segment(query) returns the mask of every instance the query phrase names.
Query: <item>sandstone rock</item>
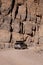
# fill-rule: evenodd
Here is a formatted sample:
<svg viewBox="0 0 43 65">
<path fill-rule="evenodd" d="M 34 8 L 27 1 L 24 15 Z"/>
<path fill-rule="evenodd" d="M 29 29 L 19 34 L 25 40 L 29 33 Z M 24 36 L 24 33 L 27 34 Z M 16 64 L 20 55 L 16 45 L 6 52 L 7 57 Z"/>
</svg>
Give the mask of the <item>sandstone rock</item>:
<svg viewBox="0 0 43 65">
<path fill-rule="evenodd" d="M 34 0 L 28 0 L 26 1 L 27 7 L 27 20 L 29 20 L 31 16 L 30 15 L 31 11 L 30 13 L 30 8 L 33 9 L 31 7 L 33 3 Z"/>
<path fill-rule="evenodd" d="M 35 5 L 34 1 L 31 5 L 29 11 L 28 9 L 28 13 L 30 13 L 31 20 L 34 20 L 32 21 L 36 20 L 36 9 L 38 6 L 37 2 Z"/>
<path fill-rule="evenodd" d="M 39 43 L 42 44 L 43 42 L 43 24 L 41 24 L 39 30 Z"/>
<path fill-rule="evenodd" d="M 41 18 L 39 17 L 37 17 L 37 24 L 40 24 L 41 22 Z"/>
<path fill-rule="evenodd" d="M 10 32 L 9 32 L 6 30 L 0 30 L 0 42 L 7 43 L 10 41 L 10 34 L 11 36 Z"/>
<path fill-rule="evenodd" d="M 24 38 L 23 34 L 18 34 L 20 33 L 13 32 L 12 35 L 12 40 L 15 44 L 16 41 L 22 41 Z"/>
<path fill-rule="evenodd" d="M 9 48 L 9 43 L 0 42 L 0 49 L 5 49 Z"/>
<path fill-rule="evenodd" d="M 32 46 L 32 41 L 31 43 L 32 39 L 31 36 L 28 35 L 27 40 L 26 39 L 25 44 L 27 44 L 27 46 Z"/>
<path fill-rule="evenodd" d="M 24 2 L 24 0 L 17 0 L 18 5 L 19 4 L 23 4 Z"/>
<path fill-rule="evenodd" d="M 39 30 L 39 36 L 43 36 L 43 24 L 41 24 Z"/>
<path fill-rule="evenodd" d="M 41 24 L 43 24 L 43 17 L 42 15 Z"/>
<path fill-rule="evenodd" d="M 18 41 L 24 41 L 24 43 L 27 39 L 28 35 L 24 34 L 25 35 L 17 33 L 13 32 L 12 35 L 12 44 L 11 44 L 14 49 L 14 46 L 17 40 Z"/>
<path fill-rule="evenodd" d="M 30 21 L 26 22 L 28 21 L 24 22 L 24 30 L 26 34 L 30 34 L 31 36 L 32 32 L 32 24 L 30 23 L 28 22 Z"/>
<path fill-rule="evenodd" d="M 38 16 L 42 15 L 42 10 L 43 12 L 42 8 L 43 10 L 42 6 L 43 7 L 40 3 L 39 6 L 38 5 L 36 15 L 40 15 Z"/>
<path fill-rule="evenodd" d="M 41 5 L 43 2 L 43 0 L 40 0 Z"/>
<path fill-rule="evenodd" d="M 10 47 L 10 43 L 4 43 L 5 47 L 4 46 L 5 49 Z"/>
<path fill-rule="evenodd" d="M 26 2 L 27 4 L 28 9 L 31 5 L 31 3 L 32 5 L 34 0 L 27 0 Z"/>
<path fill-rule="evenodd" d="M 19 5 L 18 13 L 16 18 L 20 18 L 21 15 L 21 20 L 24 20 L 26 16 L 26 6 L 25 5 L 21 5 L 20 7 Z"/>
<path fill-rule="evenodd" d="M 2 2 L 1 7 L 1 14 L 3 15 L 7 15 L 11 9 L 12 7 L 12 0 L 7 1 L 9 0 L 1 0 L 1 4 Z M 6 6 L 6 4 L 7 4 L 7 5 Z"/>
<path fill-rule="evenodd" d="M 39 45 L 39 32 L 37 31 L 34 36 L 34 45 L 35 47 L 38 43 Z"/>
<path fill-rule="evenodd" d="M 10 45 L 10 47 L 14 47 L 14 45 L 16 42 L 17 41 L 23 41 L 29 46 L 35 45 L 34 46 L 39 42 L 40 45 L 42 43 L 43 45 L 43 1 L 41 0 L 40 1 L 38 0 L 8 0 L 10 1 L 6 0 L 0 0 L 0 48 L 8 48 Z M 20 32 L 23 32 L 23 34 L 20 34 Z M 39 1 L 39 3 L 37 2 L 36 1 Z M 36 25 L 37 22 L 37 27 Z M 33 33 L 33 37 L 32 35 Z"/>
<path fill-rule="evenodd" d="M 12 23 L 12 28 L 14 33 L 15 31 L 17 34 L 20 30 L 20 20 L 19 19 L 15 19 Z"/>
<path fill-rule="evenodd" d="M 42 45 L 43 43 L 43 37 L 42 35 L 39 39 L 39 44 Z"/>
<path fill-rule="evenodd" d="M 13 41 L 12 45 L 13 47 L 17 40 L 18 41 L 24 41 L 26 45 L 27 44 L 28 46 L 33 44 L 31 44 L 32 39 L 31 36 L 30 36 L 26 34 L 22 35 L 24 34 L 21 34 L 13 32 L 12 35 L 12 43 Z"/>
<path fill-rule="evenodd" d="M 23 34 L 24 39 L 24 43 L 26 41 L 29 35 L 25 34 Z"/>
<path fill-rule="evenodd" d="M 1 31 L 1 29 L 4 30 L 10 31 L 10 25 L 5 22 L 5 23 L 2 24 L 0 28 Z"/>
<path fill-rule="evenodd" d="M 7 15 L 9 16 L 2 17 L 0 20 L 1 20 L 0 23 L 0 29 L 4 29 L 9 31 L 10 29 L 10 28 L 11 16 Z"/>
<path fill-rule="evenodd" d="M 4 43 L 2 42 L 0 42 L 0 49 L 4 49 L 5 47 Z"/>
<path fill-rule="evenodd" d="M 35 14 L 36 15 L 40 15 L 38 16 L 42 15 L 43 7 L 42 9 L 43 5 L 41 4 L 38 5 L 38 3 L 34 3 L 34 1 L 32 2 L 31 3 L 29 6 L 27 2 L 27 12 L 28 10 L 27 17 L 27 21 L 30 17 L 32 21 L 33 19 L 33 22 L 36 18 Z"/>
<path fill-rule="evenodd" d="M 0 27 L 3 23 L 3 18 L 0 14 Z"/>
<path fill-rule="evenodd" d="M 15 4 L 13 9 L 12 12 L 12 19 L 14 20 L 16 16 L 17 6 L 17 4 Z"/>
</svg>

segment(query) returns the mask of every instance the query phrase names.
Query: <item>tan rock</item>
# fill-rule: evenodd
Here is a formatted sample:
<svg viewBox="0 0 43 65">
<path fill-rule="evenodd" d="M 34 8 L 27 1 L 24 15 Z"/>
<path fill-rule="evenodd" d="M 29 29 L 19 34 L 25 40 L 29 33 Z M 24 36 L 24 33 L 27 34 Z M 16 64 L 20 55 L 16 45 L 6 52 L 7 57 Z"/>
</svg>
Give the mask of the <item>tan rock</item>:
<svg viewBox="0 0 43 65">
<path fill-rule="evenodd" d="M 39 43 L 42 44 L 43 44 L 43 24 L 41 24 L 39 30 Z"/>
<path fill-rule="evenodd" d="M 18 5 L 19 4 L 23 4 L 24 2 L 24 0 L 17 0 Z"/>
<path fill-rule="evenodd" d="M 3 23 L 3 18 L 1 14 L 0 17 L 0 27 Z"/>
<path fill-rule="evenodd" d="M 39 30 L 39 36 L 43 36 L 43 24 L 41 24 Z"/>
<path fill-rule="evenodd" d="M 20 6 L 19 5 L 18 13 L 16 18 L 20 18 L 21 15 L 21 20 L 24 20 L 26 16 L 26 6 L 24 5 Z"/>
<path fill-rule="evenodd" d="M 0 29 L 2 29 L 10 31 L 10 25 L 11 19 L 7 17 L 6 19 L 6 16 L 4 20 L 3 18 L 0 22 Z M 3 20 L 3 21 L 2 22 L 2 20 Z"/>
<path fill-rule="evenodd" d="M 12 23 L 12 28 L 14 33 L 15 31 L 17 34 L 20 30 L 20 20 L 19 19 L 15 19 Z"/>
<path fill-rule="evenodd" d="M 5 47 L 4 43 L 2 42 L 0 42 L 0 49 L 4 49 Z"/>
<path fill-rule="evenodd" d="M 22 41 L 24 37 L 23 38 L 23 34 L 18 34 L 20 33 L 13 32 L 12 35 L 12 40 L 15 44 L 16 41 Z"/>
<path fill-rule="evenodd" d="M 9 32 L 6 30 L 0 30 L 0 42 L 6 43 L 10 41 L 10 34 L 11 36 L 10 32 Z"/>
<path fill-rule="evenodd" d="M 17 4 L 15 4 L 13 9 L 12 12 L 12 19 L 14 20 L 16 16 L 15 16 L 17 8 Z"/>
<path fill-rule="evenodd" d="M 12 0 L 7 1 L 9 0 L 1 0 L 2 5 L 1 6 L 1 11 L 2 15 L 7 15 L 8 13 L 11 9 L 12 4 Z M 6 6 L 6 4 L 7 4 L 7 5 Z"/>
<path fill-rule="evenodd" d="M 30 37 L 28 34 L 27 40 L 26 38 L 25 44 L 27 44 L 27 46 L 32 46 L 33 45 L 31 41 L 32 41 L 31 35 Z"/>
<path fill-rule="evenodd" d="M 31 36 L 32 32 L 32 24 L 28 22 L 30 21 L 25 21 L 27 22 L 24 22 L 24 30 L 26 34 L 30 34 Z"/>
</svg>

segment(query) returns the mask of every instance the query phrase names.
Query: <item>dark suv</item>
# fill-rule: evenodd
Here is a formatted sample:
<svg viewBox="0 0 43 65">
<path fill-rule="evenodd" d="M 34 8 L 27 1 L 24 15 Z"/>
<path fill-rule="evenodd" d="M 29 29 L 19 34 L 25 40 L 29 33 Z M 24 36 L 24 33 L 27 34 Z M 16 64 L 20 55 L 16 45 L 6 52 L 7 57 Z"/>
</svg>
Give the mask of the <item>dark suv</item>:
<svg viewBox="0 0 43 65">
<path fill-rule="evenodd" d="M 26 49 L 27 47 L 27 45 L 22 41 L 16 41 L 15 45 L 14 46 L 15 49 Z"/>
</svg>

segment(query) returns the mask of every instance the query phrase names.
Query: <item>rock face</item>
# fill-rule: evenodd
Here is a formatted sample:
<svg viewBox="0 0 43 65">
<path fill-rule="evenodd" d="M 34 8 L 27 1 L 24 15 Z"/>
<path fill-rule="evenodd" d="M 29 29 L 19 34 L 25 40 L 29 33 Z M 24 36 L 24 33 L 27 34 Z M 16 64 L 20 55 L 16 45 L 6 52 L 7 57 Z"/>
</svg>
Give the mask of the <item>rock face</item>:
<svg viewBox="0 0 43 65">
<path fill-rule="evenodd" d="M 1 0 L 1 7 L 0 8 L 2 16 L 3 15 L 7 15 L 10 11 L 12 7 L 12 0 L 7 1 L 9 0 Z"/>
<path fill-rule="evenodd" d="M 20 18 L 20 15 L 22 20 L 24 20 L 26 17 L 26 6 L 24 5 L 20 6 L 19 5 L 18 11 L 17 18 Z"/>
<path fill-rule="evenodd" d="M 10 32 L 9 32 L 6 30 L 0 30 L 0 42 L 7 43 L 5 42 L 9 43 L 10 39 L 10 34 L 11 36 Z"/>
<path fill-rule="evenodd" d="M 12 26 L 13 32 L 19 33 L 20 29 L 20 20 L 19 19 L 15 19 L 12 23 Z"/>
<path fill-rule="evenodd" d="M 43 0 L 0 0 L 0 47 L 3 48 L 5 47 L 3 46 L 7 46 L 5 48 L 9 46 L 9 44 L 12 48 L 16 42 L 17 41 L 24 41 L 26 45 L 27 44 L 29 46 L 34 46 L 34 44 L 39 44 L 37 43 L 41 44 L 42 43 L 43 45 Z"/>
<path fill-rule="evenodd" d="M 23 4 L 24 2 L 24 0 L 17 0 L 18 5 L 19 4 Z"/>
<path fill-rule="evenodd" d="M 11 16 L 4 16 L 6 17 L 2 17 L 0 20 L 0 29 L 4 29 L 10 31 L 10 28 Z"/>
</svg>

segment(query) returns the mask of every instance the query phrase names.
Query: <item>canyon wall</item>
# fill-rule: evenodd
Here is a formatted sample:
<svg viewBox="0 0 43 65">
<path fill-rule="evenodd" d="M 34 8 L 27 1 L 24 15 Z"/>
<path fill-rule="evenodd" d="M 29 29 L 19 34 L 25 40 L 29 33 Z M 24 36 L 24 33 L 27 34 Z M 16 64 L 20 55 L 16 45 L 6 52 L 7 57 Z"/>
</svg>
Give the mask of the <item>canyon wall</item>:
<svg viewBox="0 0 43 65">
<path fill-rule="evenodd" d="M 3 47 L 7 48 L 10 47 L 14 47 L 14 46 L 17 40 L 18 41 L 23 41 L 24 39 L 25 44 L 29 45 L 27 46 L 32 46 L 39 45 L 43 44 L 43 0 L 0 0 L 0 48 L 5 48 Z"/>
</svg>

